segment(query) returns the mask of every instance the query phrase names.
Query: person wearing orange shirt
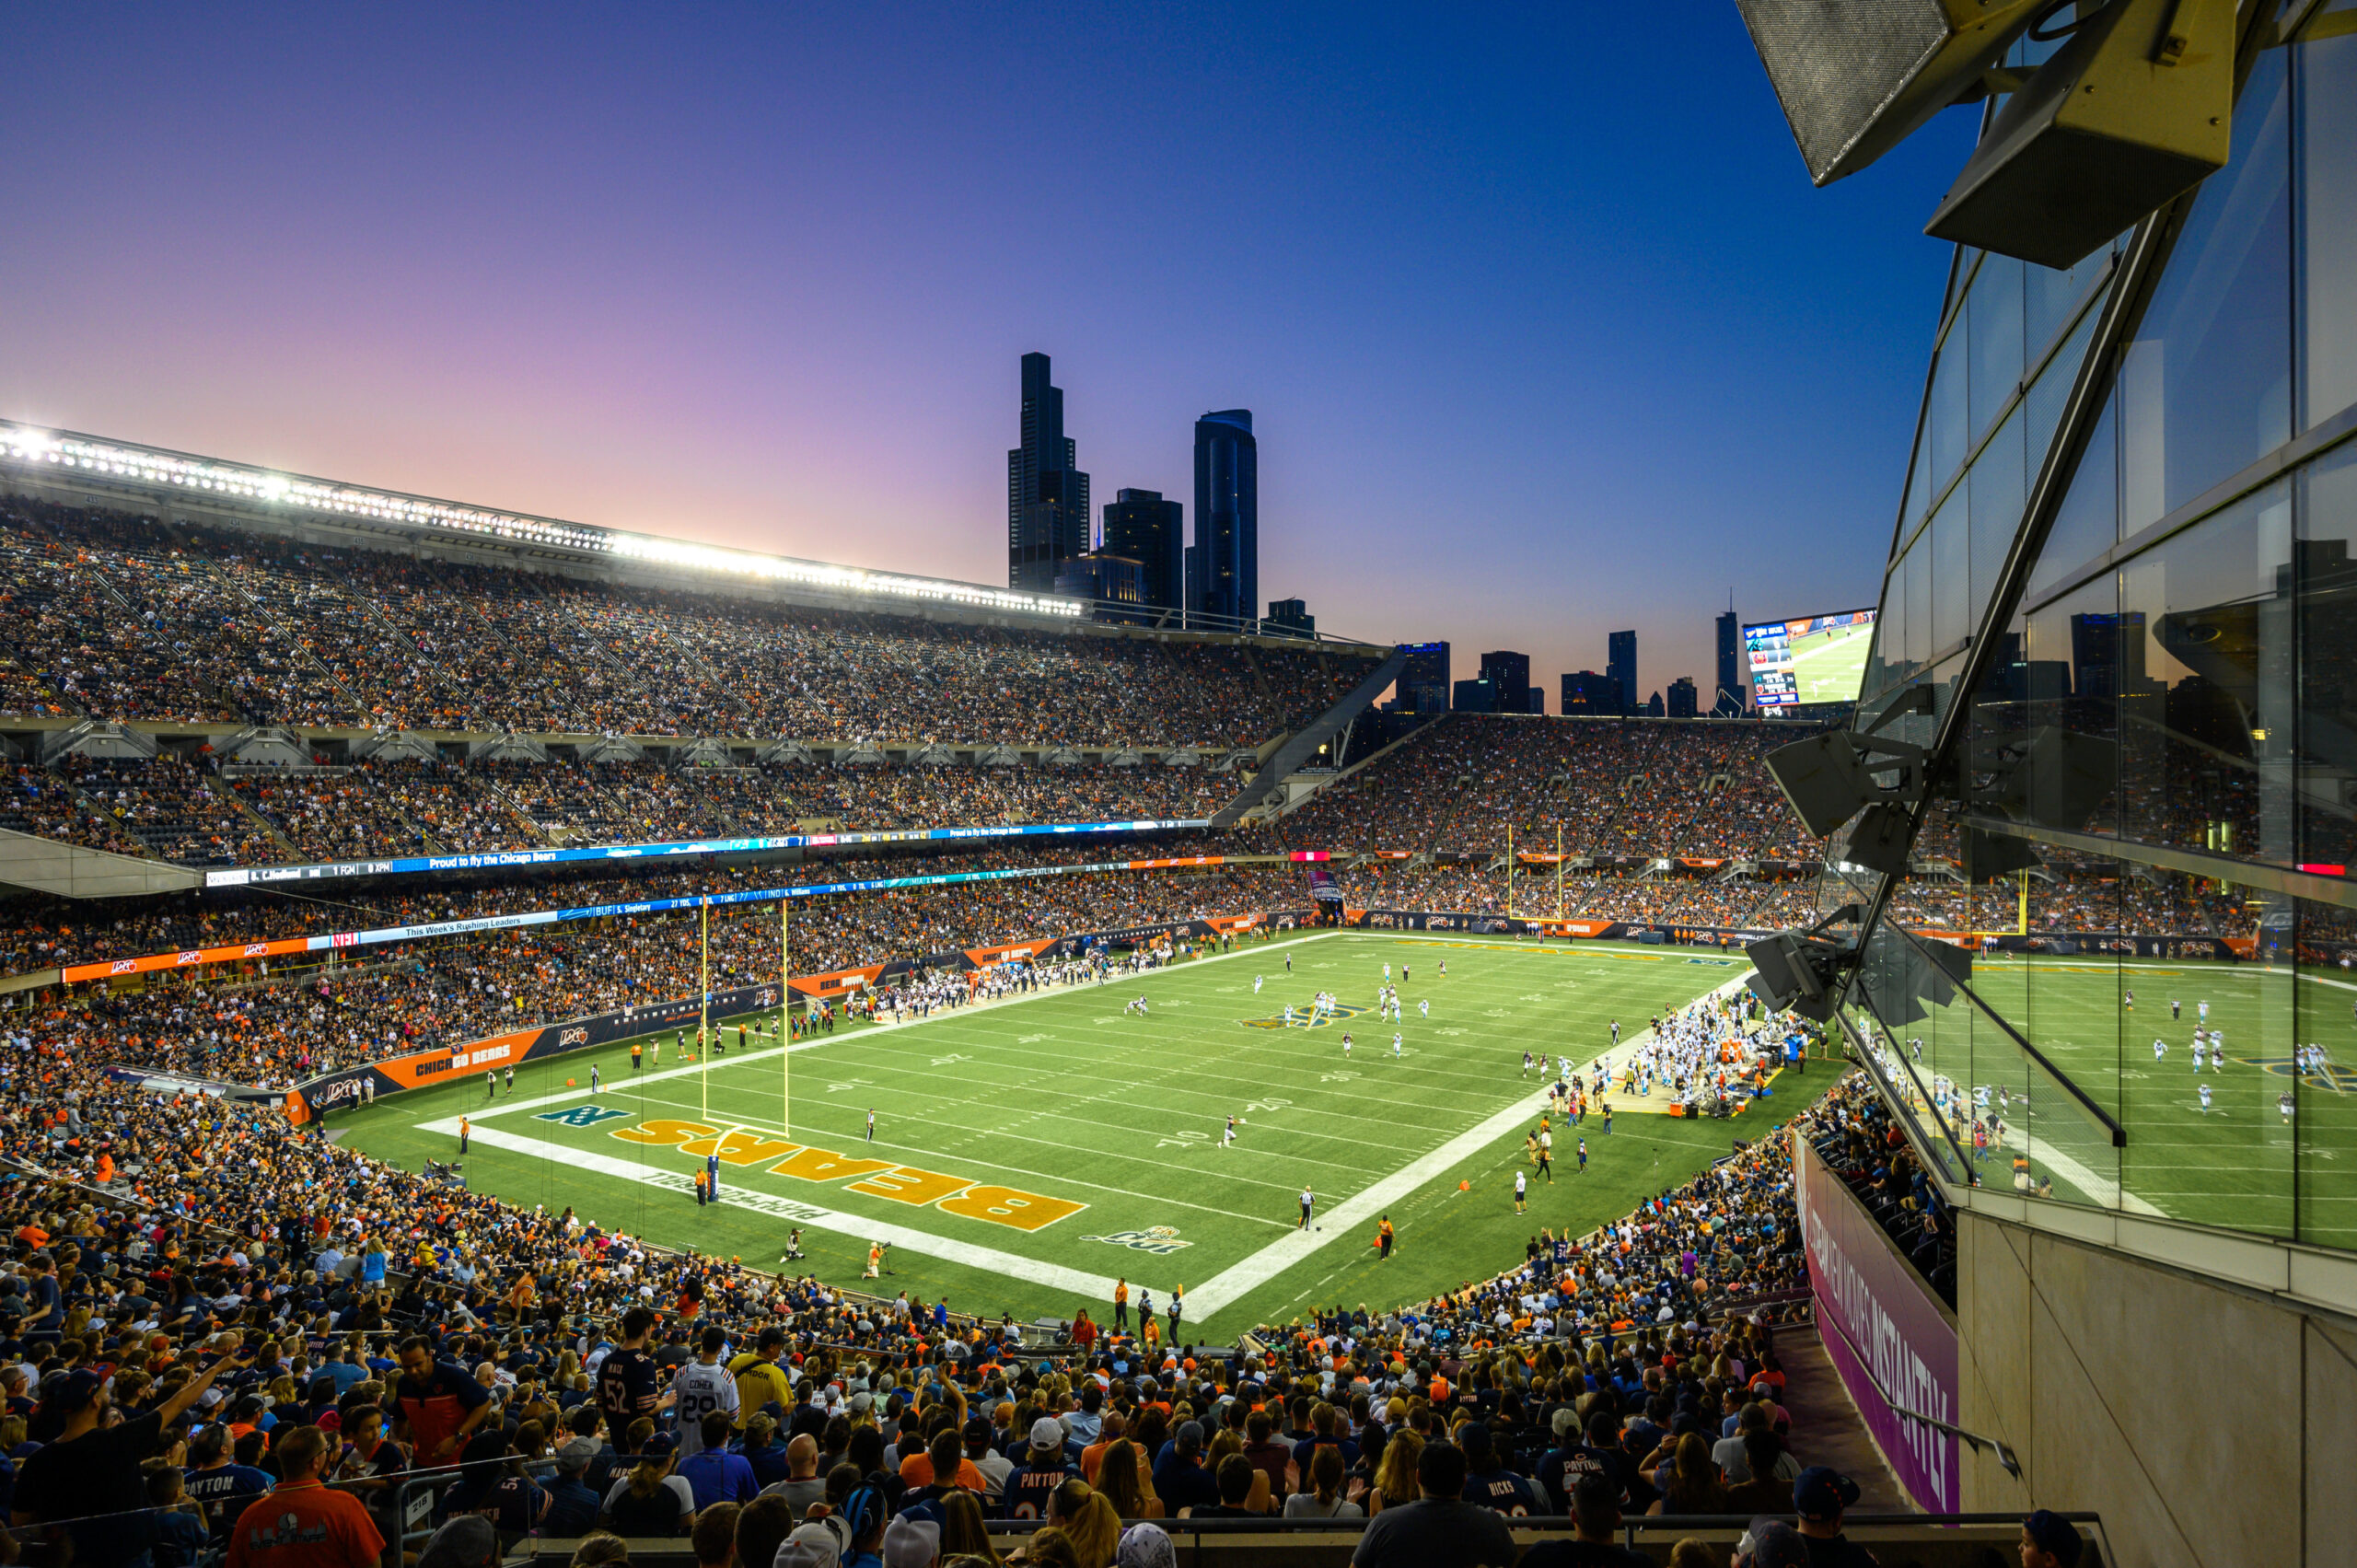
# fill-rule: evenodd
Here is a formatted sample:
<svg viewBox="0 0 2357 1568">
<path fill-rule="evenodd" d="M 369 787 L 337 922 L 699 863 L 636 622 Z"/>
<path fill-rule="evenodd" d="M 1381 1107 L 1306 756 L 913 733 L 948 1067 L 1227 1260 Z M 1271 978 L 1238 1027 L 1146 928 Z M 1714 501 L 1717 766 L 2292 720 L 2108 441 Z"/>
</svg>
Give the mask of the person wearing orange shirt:
<svg viewBox="0 0 2357 1568">
<path fill-rule="evenodd" d="M 277 1446 L 282 1479 L 271 1492 L 250 1503 L 231 1529 L 227 1568 L 374 1568 L 385 1548 L 384 1539 L 363 1503 L 349 1493 L 326 1489 L 318 1475 L 327 1450 L 327 1437 L 315 1426 L 296 1428 Z"/>
</svg>

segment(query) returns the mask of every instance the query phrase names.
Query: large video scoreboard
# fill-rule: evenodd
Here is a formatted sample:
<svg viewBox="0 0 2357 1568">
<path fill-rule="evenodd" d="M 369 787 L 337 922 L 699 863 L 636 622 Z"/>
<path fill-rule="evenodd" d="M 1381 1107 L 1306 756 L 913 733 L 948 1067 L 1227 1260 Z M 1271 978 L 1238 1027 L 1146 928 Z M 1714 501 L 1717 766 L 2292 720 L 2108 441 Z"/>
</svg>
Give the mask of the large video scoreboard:
<svg viewBox="0 0 2357 1568">
<path fill-rule="evenodd" d="M 1876 613 L 1869 609 L 1746 625 L 1744 631 L 1748 672 L 1756 705 L 1766 712 L 1802 705 L 1855 702 L 1860 694 Z"/>
</svg>

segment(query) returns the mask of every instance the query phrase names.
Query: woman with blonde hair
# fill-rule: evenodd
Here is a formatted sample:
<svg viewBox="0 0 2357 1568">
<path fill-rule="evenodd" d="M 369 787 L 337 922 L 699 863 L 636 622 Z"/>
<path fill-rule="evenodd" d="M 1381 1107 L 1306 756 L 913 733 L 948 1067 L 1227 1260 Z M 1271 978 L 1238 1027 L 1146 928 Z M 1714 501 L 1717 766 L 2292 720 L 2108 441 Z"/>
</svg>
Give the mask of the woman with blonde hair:
<svg viewBox="0 0 2357 1568">
<path fill-rule="evenodd" d="M 1126 1438 L 1114 1441 L 1102 1457 L 1095 1488 L 1122 1519 L 1157 1519 L 1164 1516 L 1163 1503 L 1152 1493 L 1138 1446 Z"/>
<path fill-rule="evenodd" d="M 1416 1501 L 1421 1494 L 1418 1469 L 1425 1439 L 1412 1429 L 1397 1433 L 1387 1441 L 1376 1480 L 1365 1497 L 1366 1512 L 1369 1517 L 1380 1513 L 1384 1507 L 1400 1505 Z"/>
<path fill-rule="evenodd" d="M 1079 1568 L 1112 1568 L 1121 1530 L 1120 1517 L 1104 1495 L 1093 1493 L 1087 1495 L 1072 1516 L 1062 1522 L 1062 1527 L 1070 1539 L 1079 1562 Z"/>
<path fill-rule="evenodd" d="M 958 1487 L 942 1498 L 944 1518 L 938 1551 L 943 1562 L 960 1556 L 978 1559 L 994 1566 L 1003 1561 L 992 1546 L 979 1502 L 972 1493 Z"/>
<path fill-rule="evenodd" d="M 1725 1512 L 1725 1493 L 1711 1455 L 1711 1444 L 1699 1433 L 1688 1432 L 1678 1439 L 1672 1459 L 1660 1465 L 1654 1473 L 1654 1481 L 1663 1491 L 1645 1511 L 1651 1515 L 1713 1515 Z"/>
</svg>

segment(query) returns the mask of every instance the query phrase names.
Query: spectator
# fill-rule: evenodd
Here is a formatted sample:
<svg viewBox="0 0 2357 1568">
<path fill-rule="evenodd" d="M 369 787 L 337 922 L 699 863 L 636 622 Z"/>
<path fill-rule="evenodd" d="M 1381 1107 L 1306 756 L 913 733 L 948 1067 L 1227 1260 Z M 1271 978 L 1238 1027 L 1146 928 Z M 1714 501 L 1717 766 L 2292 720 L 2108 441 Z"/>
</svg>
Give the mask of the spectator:
<svg viewBox="0 0 2357 1568">
<path fill-rule="evenodd" d="M 1620 1545 L 1618 1536 L 1621 1524 L 1619 1487 L 1611 1478 L 1596 1470 L 1580 1474 L 1572 1487 L 1569 1501 L 1575 1531 L 1570 1540 L 1552 1536 L 1539 1540 L 1524 1556 L 1519 1568 L 1653 1568 L 1651 1558 Z"/>
<path fill-rule="evenodd" d="M 735 1559 L 741 1505 L 734 1502 L 722 1502 L 700 1508 L 691 1539 L 698 1568 L 730 1568 Z"/>
<path fill-rule="evenodd" d="M 600 1497 L 583 1480 L 598 1455 L 600 1446 L 594 1437 L 576 1435 L 564 1440 L 556 1449 L 554 1473 L 542 1482 L 550 1499 L 540 1525 L 544 1535 L 557 1539 L 574 1539 L 587 1535 L 595 1527 L 599 1514 Z"/>
<path fill-rule="evenodd" d="M 810 1504 L 820 1500 L 826 1493 L 826 1481 L 818 1473 L 819 1454 L 817 1439 L 807 1434 L 793 1437 L 786 1446 L 788 1478 L 767 1488 L 764 1494 L 778 1497 L 787 1504 L 797 1523 L 805 1516 Z"/>
<path fill-rule="evenodd" d="M 633 1425 L 633 1447 L 639 1458 L 629 1472 L 615 1481 L 603 1502 L 600 1525 L 626 1538 L 669 1538 L 689 1535 L 695 1518 L 695 1498 L 688 1482 L 674 1472 L 675 1441 L 667 1434 L 654 1433 L 649 1423 L 643 1421 Z"/>
<path fill-rule="evenodd" d="M 1468 1471 L 1465 1452 L 1450 1444 L 1437 1441 L 1426 1444 L 1418 1458 L 1419 1499 L 1414 1502 L 1383 1510 L 1370 1521 L 1353 1556 L 1353 1568 L 1496 1568 L 1514 1562 L 1518 1552 L 1503 1517 L 1492 1509 L 1462 1501 Z"/>
<path fill-rule="evenodd" d="M 1289 1519 L 1320 1517 L 1355 1520 L 1366 1516 L 1359 1504 L 1343 1496 L 1343 1466 L 1339 1447 L 1332 1445 L 1318 1446 L 1313 1453 L 1306 1489 L 1284 1499 L 1283 1516 Z M 1256 1411 L 1252 1416 L 1266 1425 L 1265 1413 Z M 1244 1458 L 1251 1463 L 1248 1448 Z"/>
<path fill-rule="evenodd" d="M 232 1530 L 227 1568 L 373 1568 L 387 1545 L 365 1505 L 349 1494 L 326 1489 L 319 1476 L 328 1452 L 329 1439 L 315 1426 L 302 1426 L 282 1438 L 274 1447 L 281 1478 L 269 1494 L 249 1505 Z M 430 1568 L 422 1556 L 419 1568 Z"/>
<path fill-rule="evenodd" d="M 2084 1539 L 2076 1526 L 2049 1510 L 2040 1509 L 2030 1514 L 2024 1521 L 2018 1551 L 2022 1568 L 2076 1568 L 2084 1551 Z"/>
<path fill-rule="evenodd" d="M 1843 1511 L 1859 1499 L 1860 1490 L 1851 1479 L 1825 1466 L 1806 1468 L 1793 1487 L 1793 1506 L 1799 1518 L 1798 1532 L 1806 1539 L 1813 1568 L 1874 1568 L 1876 1560 L 1864 1549 L 1848 1540 L 1841 1528 Z"/>
<path fill-rule="evenodd" d="M 483 1516 L 469 1514 L 453 1517 L 437 1528 L 419 1553 L 415 1568 L 496 1568 L 500 1559 L 499 1534 L 493 1523 Z"/>
<path fill-rule="evenodd" d="M 679 1474 L 689 1482 L 698 1514 L 722 1502 L 742 1504 L 752 1501 L 761 1491 L 747 1458 L 727 1448 L 730 1422 L 729 1412 L 716 1410 L 706 1412 L 698 1425 L 701 1446 L 697 1452 L 679 1463 Z"/>
<path fill-rule="evenodd" d="M 418 1467 L 431 1469 L 454 1462 L 469 1438 L 496 1413 L 488 1392 L 465 1368 L 436 1357 L 428 1339 L 412 1335 L 400 1348 L 401 1373 L 394 1388 L 396 1405 Z"/>
<path fill-rule="evenodd" d="M 153 1410 L 110 1426 L 104 1422 L 111 1403 L 110 1383 L 87 1368 L 67 1372 L 40 1411 L 57 1423 L 55 1435 L 21 1463 L 12 1506 L 11 1523 L 21 1527 L 53 1520 L 87 1520 L 64 1527 L 75 1557 L 90 1562 L 145 1568 L 156 1535 L 141 1464 L 160 1451 L 165 1430 L 195 1403 L 225 1367 L 247 1367 L 234 1341 L 207 1367 Z"/>
</svg>

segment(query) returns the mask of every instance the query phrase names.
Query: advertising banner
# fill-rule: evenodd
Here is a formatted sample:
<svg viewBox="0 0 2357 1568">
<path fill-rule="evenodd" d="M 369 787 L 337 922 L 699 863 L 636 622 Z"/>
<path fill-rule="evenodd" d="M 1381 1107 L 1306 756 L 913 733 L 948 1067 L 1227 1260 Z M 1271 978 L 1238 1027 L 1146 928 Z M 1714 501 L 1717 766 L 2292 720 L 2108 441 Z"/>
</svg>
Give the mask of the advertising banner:
<svg viewBox="0 0 2357 1568">
<path fill-rule="evenodd" d="M 1882 1453 L 1920 1509 L 1948 1514 L 1960 1508 L 1960 1451 L 1956 1438 L 1899 1412 L 1902 1408 L 1953 1425 L 1957 1420 L 1959 1383 L 1957 1337 L 1954 1318 L 1896 1249 L 1877 1224 L 1805 1140 L 1794 1131 L 1793 1160 L 1797 1206 L 1820 1331 L 1826 1350 Z"/>
<path fill-rule="evenodd" d="M 559 849 L 552 848 L 233 868 L 205 872 L 206 888 L 274 884 L 278 882 L 463 870 L 519 868 L 544 865 L 750 854 L 789 849 L 850 847 L 895 843 L 1117 833 L 1208 828 L 1208 818 L 1057 824 L 1029 824 L 741 837 Z"/>
</svg>

